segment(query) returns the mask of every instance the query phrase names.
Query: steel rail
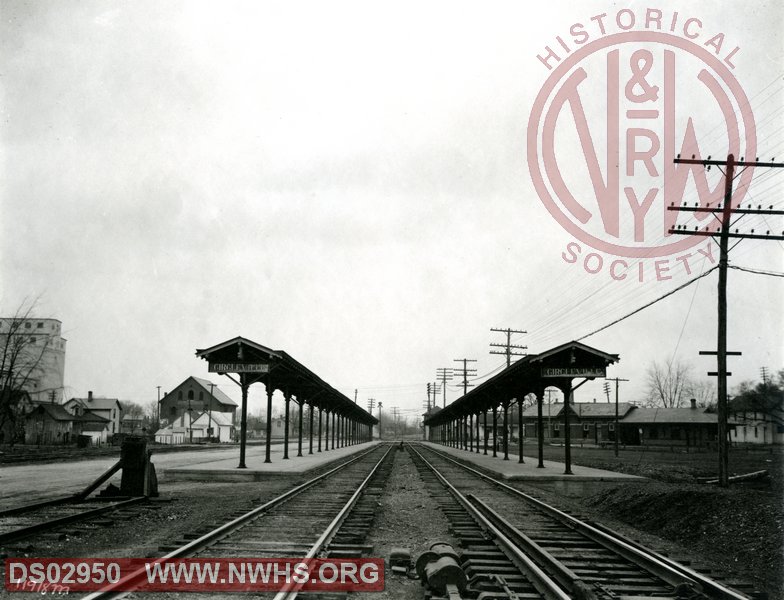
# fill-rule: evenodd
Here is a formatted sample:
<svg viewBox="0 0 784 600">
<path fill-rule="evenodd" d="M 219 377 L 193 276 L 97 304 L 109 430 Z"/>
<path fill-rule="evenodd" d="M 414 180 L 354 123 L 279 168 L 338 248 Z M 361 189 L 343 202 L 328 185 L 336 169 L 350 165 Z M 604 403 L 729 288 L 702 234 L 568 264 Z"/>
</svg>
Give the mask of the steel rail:
<svg viewBox="0 0 784 600">
<path fill-rule="evenodd" d="M 644 547 L 626 542 L 614 532 L 608 533 L 606 528 L 600 529 L 563 512 L 552 506 L 455 459 L 438 450 L 428 447 L 430 451 L 506 491 L 528 502 L 594 541 L 659 577 L 670 585 L 676 586 L 681 583 L 692 583 L 704 593 L 721 600 L 749 600 L 749 597 L 740 593 L 685 567 L 670 560 L 665 561 L 659 555 Z"/>
<path fill-rule="evenodd" d="M 489 520 L 460 492 L 449 482 L 437 468 L 433 465 L 415 448 L 409 443 L 409 447 L 417 455 L 477 523 L 486 531 L 492 535 L 493 541 L 528 578 L 537 591 L 547 600 L 569 600 L 573 597 L 565 591 L 528 556 L 494 524 Z"/>
<path fill-rule="evenodd" d="M 151 562 L 162 562 L 168 560 L 187 557 L 228 536 L 247 523 L 253 520 L 265 512 L 289 500 L 304 491 L 314 486 L 323 480 L 355 463 L 374 451 L 378 447 L 374 446 L 351 459 L 324 473 L 295 487 L 260 506 L 222 525 L 160 558 L 151 559 Z M 110 585 L 103 589 L 84 596 L 82 600 L 104 600 L 120 598 L 134 592 L 128 591 L 118 591 L 118 588 L 133 582 L 142 577 L 146 577 L 146 568 L 141 568 L 123 577 L 119 582 Z"/>
<path fill-rule="evenodd" d="M 0 518 L 10 516 L 22 514 L 40 509 L 41 508 L 63 504 L 72 503 L 80 499 L 76 493 L 68 496 L 54 498 L 54 499 L 40 501 L 29 504 L 21 505 L 0 510 Z"/>
<path fill-rule="evenodd" d="M 0 533 L 0 543 L 7 543 L 23 539 L 40 532 L 50 530 L 60 526 L 88 519 L 116 509 L 140 503 L 148 499 L 142 496 L 128 499 L 115 503 L 60 517 L 37 523 L 9 531 Z"/>
<path fill-rule="evenodd" d="M 365 490 L 371 479 L 392 450 L 393 445 L 389 445 L 388 449 L 359 486 L 337 515 L 322 533 L 318 539 L 310 548 L 303 558 L 304 562 L 313 559 L 323 549 L 334 536 L 358 500 L 361 495 Z M 296 584 L 292 583 L 293 589 L 285 589 L 275 595 L 274 600 L 294 600 L 297 596 L 303 584 Z"/>
<path fill-rule="evenodd" d="M 576 585 L 582 578 L 553 556 L 545 549 L 513 525 L 473 494 L 468 494 L 467 497 L 491 522 L 504 529 L 508 537 L 527 553 L 540 563 L 546 565 L 560 586 L 574 594 Z"/>
</svg>

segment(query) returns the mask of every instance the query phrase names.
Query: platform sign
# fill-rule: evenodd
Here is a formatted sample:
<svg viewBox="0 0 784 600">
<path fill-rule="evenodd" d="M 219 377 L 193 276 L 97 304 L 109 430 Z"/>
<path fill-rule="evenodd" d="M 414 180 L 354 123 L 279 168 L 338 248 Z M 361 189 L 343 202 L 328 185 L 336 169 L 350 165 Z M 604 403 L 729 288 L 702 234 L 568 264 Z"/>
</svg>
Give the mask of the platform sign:
<svg viewBox="0 0 784 600">
<path fill-rule="evenodd" d="M 541 378 L 573 378 L 577 377 L 596 378 L 602 378 L 606 377 L 606 368 L 602 367 L 541 367 Z"/>
<path fill-rule="evenodd" d="M 210 372 L 225 373 L 268 373 L 270 368 L 269 363 L 240 363 L 234 362 L 232 363 L 210 362 L 208 370 Z"/>
</svg>

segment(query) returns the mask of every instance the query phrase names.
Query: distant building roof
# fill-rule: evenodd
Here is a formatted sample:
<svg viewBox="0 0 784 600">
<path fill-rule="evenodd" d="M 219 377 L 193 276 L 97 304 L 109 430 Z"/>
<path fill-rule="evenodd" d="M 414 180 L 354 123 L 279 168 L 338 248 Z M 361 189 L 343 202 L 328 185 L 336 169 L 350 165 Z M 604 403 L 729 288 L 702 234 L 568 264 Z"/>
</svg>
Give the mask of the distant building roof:
<svg viewBox="0 0 784 600">
<path fill-rule="evenodd" d="M 217 384 L 214 384 L 208 380 L 195 377 L 191 377 L 208 392 L 210 391 L 210 387 L 212 386 L 212 396 L 222 404 L 233 406 L 237 407 L 237 403 L 229 397 L 219 388 Z"/>
<path fill-rule="evenodd" d="M 30 412 L 28 412 L 26 416 L 30 416 L 36 413 L 41 414 L 45 414 L 55 421 L 73 421 L 80 420 L 71 414 L 60 404 L 46 403 L 39 403 L 34 406 Z"/>
<path fill-rule="evenodd" d="M 99 423 L 110 423 L 112 419 L 108 419 L 89 410 L 87 410 L 81 415 L 77 416 L 73 416 L 73 420 L 88 423 L 86 422 Z"/>
<path fill-rule="evenodd" d="M 68 400 L 65 404 L 68 404 L 73 402 L 81 404 L 85 409 L 92 410 L 110 410 L 116 408 L 122 409 L 118 399 L 115 398 L 99 397 L 92 396 L 87 398 L 79 398 L 75 397 Z"/>
<path fill-rule="evenodd" d="M 194 419 L 194 427 L 201 426 L 209 426 L 210 419 L 213 425 L 224 426 L 232 426 L 231 414 L 214 411 L 210 414 L 209 412 L 202 413 L 197 419 Z"/>
<path fill-rule="evenodd" d="M 585 402 L 581 403 L 570 403 L 572 413 L 583 419 L 598 418 L 611 418 L 615 416 L 615 403 L 594 402 L 588 403 Z M 555 402 L 551 404 L 543 404 L 542 409 L 544 417 L 559 417 L 563 411 L 564 403 Z M 618 402 L 618 414 L 621 419 L 631 410 L 637 407 L 633 404 L 626 402 Z M 536 404 L 526 407 L 523 413 L 524 418 L 536 418 L 538 414 L 538 408 Z"/>
<path fill-rule="evenodd" d="M 201 426 L 196 423 L 202 415 L 191 419 L 191 416 L 186 412 L 165 427 L 158 430 L 154 435 L 163 435 L 170 434 L 174 432 L 186 433 L 192 430 L 197 431 L 203 430 L 207 425 Z"/>
<path fill-rule="evenodd" d="M 632 412 L 623 418 L 623 423 L 668 423 L 675 424 L 698 423 L 714 424 L 718 422 L 716 413 L 705 412 L 705 409 L 697 408 L 635 408 Z"/>
</svg>

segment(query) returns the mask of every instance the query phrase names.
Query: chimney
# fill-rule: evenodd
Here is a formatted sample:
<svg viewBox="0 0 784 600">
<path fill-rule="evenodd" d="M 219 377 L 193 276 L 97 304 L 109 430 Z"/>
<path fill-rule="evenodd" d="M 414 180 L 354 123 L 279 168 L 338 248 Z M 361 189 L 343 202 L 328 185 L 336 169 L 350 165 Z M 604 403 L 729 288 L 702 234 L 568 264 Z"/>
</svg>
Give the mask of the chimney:
<svg viewBox="0 0 784 600">
<path fill-rule="evenodd" d="M 93 399 L 93 393 L 92 391 L 88 391 L 88 399 L 87 397 L 88 402 L 91 402 Z"/>
<path fill-rule="evenodd" d="M 593 403 L 596 403 L 596 398 L 593 398 Z"/>
<path fill-rule="evenodd" d="M 692 398 L 690 401 L 691 403 L 691 408 L 692 410 L 696 410 L 697 408 L 696 399 Z"/>
</svg>

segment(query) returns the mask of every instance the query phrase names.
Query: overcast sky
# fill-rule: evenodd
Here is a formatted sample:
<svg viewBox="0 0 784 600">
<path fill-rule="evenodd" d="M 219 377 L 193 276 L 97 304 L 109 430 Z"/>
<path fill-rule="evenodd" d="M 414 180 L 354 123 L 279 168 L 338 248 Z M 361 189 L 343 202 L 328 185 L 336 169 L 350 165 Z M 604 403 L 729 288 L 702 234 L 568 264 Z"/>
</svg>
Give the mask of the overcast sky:
<svg viewBox="0 0 784 600">
<path fill-rule="evenodd" d="M 525 2 L 282 2 L 106 1 L 40 2 L 4 0 L 0 6 L 1 138 L 0 308 L 10 315 L 25 298 L 40 297 L 37 315 L 61 319 L 66 340 L 66 397 L 93 393 L 145 403 L 192 375 L 207 377 L 206 365 L 194 352 L 238 335 L 289 353 L 342 392 L 415 412 L 426 402 L 425 385 L 457 358 L 472 358 L 480 376 L 495 371 L 505 358 L 489 355 L 490 344 L 505 341 L 491 326 L 528 330 L 513 341 L 536 353 L 594 331 L 686 281 L 690 276 L 674 269 L 670 281 L 656 282 L 649 262 L 645 280 L 612 281 L 606 270 L 593 276 L 561 257 L 572 237 L 556 222 L 536 195 L 527 164 L 526 133 L 533 102 L 550 73 L 537 58 L 575 23 L 619 7 L 608 2 L 548 2 L 534 10 Z M 715 361 L 696 353 L 716 345 L 716 272 L 694 285 L 584 342 L 622 358 L 607 374 L 632 380 L 621 388 L 622 400 L 642 400 L 648 364 L 673 358 L 692 364 L 697 377 L 715 368 Z M 738 45 L 734 72 L 757 118 L 760 157 L 784 157 L 782 10 L 779 3 L 679 2 L 681 14 L 701 18 L 704 32 L 726 33 L 725 51 Z M 760 367 L 781 368 L 783 279 L 730 271 L 729 346 L 744 356 L 730 359 L 731 385 L 759 377 Z M 784 271 L 782 242 L 744 240 L 732 253 L 733 264 L 778 272 Z M 754 202 L 782 206 L 784 173 L 760 173 L 748 188 Z M 708 154 L 727 154 L 727 140 L 709 135 L 720 122 L 707 112 L 697 133 Z M 577 400 L 603 399 L 601 380 L 579 389 Z M 235 399 L 239 392 L 226 378 L 212 377 Z M 257 411 L 263 387 L 254 387 L 252 409 Z M 784 230 L 781 217 L 773 217 L 772 230 Z M 693 276 L 707 266 L 695 257 Z M 447 391 L 449 401 L 460 395 L 453 384 Z M 648 4 L 629 5 L 641 16 Z"/>
</svg>

